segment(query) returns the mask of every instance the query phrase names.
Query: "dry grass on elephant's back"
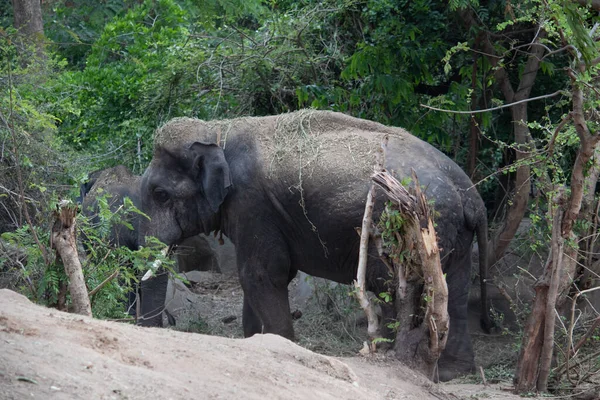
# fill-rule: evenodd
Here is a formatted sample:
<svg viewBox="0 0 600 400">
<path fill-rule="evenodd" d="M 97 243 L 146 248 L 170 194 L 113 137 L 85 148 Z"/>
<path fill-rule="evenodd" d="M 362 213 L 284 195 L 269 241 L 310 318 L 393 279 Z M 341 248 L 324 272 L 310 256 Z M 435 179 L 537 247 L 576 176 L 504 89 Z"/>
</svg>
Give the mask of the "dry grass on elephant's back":
<svg viewBox="0 0 600 400">
<path fill-rule="evenodd" d="M 301 185 L 303 178 L 311 178 L 315 184 L 328 184 L 346 180 L 351 177 L 358 178 L 368 178 L 373 169 L 376 153 L 385 134 L 400 136 L 407 135 L 405 131 L 399 128 L 393 128 L 369 121 L 357 119 L 343 114 L 306 109 L 297 112 L 265 117 L 244 117 L 235 119 L 206 121 L 188 118 L 175 118 L 157 130 L 154 139 L 155 149 L 162 147 L 169 148 L 185 147 L 197 141 L 205 143 L 217 143 L 226 150 L 231 141 L 239 142 L 250 137 L 259 145 L 265 174 L 270 177 L 285 175 L 297 177 L 299 181 L 294 185 Z"/>
<path fill-rule="evenodd" d="M 86 196 L 85 200 L 85 204 L 92 204 L 96 198 L 106 195 L 109 188 L 113 191 L 119 188 L 126 188 L 132 190 L 132 191 L 139 187 L 141 181 L 141 177 L 134 175 L 127 167 L 120 165 L 115 167 L 107 169 L 101 172 L 91 190 Z M 110 193 L 111 197 L 116 193 Z"/>
<path fill-rule="evenodd" d="M 258 135 L 267 176 L 280 176 L 285 175 L 298 176 L 298 180 L 308 179 L 315 185 L 327 186 L 339 182 L 358 179 L 367 179 L 372 172 L 376 157 L 384 132 L 374 128 L 386 128 L 380 125 L 360 120 L 337 113 L 329 113 L 313 110 L 302 110 L 297 112 L 279 115 L 273 132 L 262 132 Z"/>
</svg>

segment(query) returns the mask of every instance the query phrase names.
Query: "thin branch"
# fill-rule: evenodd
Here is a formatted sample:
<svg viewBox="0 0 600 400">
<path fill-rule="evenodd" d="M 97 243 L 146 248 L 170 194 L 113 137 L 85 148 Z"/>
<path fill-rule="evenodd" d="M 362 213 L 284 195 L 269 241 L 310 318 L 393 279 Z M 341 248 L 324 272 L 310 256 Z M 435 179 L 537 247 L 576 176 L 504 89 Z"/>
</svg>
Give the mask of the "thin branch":
<svg viewBox="0 0 600 400">
<path fill-rule="evenodd" d="M 564 127 L 572 118 L 572 113 L 568 113 L 562 120 L 556 128 L 551 139 L 548 144 L 548 158 L 552 156 L 554 149 L 554 147 L 555 141 L 559 133 Z"/>
<path fill-rule="evenodd" d="M 563 90 L 559 90 L 555 92 L 550 94 L 549 94 L 525 99 L 499 106 L 480 110 L 464 111 L 460 111 L 443 109 L 430 106 L 424 104 L 420 104 L 420 106 L 431 110 L 457 114 L 472 114 L 488 112 L 506 108 L 511 107 L 518 104 L 525 103 L 542 99 L 554 97 L 560 94 L 563 94 Z"/>
<path fill-rule="evenodd" d="M 107 284 L 112 280 L 118 276 L 121 268 L 117 268 L 113 273 L 102 282 L 95 288 L 91 291 L 89 293 L 89 297 L 91 297 L 94 295 Z"/>
<path fill-rule="evenodd" d="M 41 243 L 33 225 L 25 199 L 24 183 L 21 169 L 19 148 L 15 130 L 14 127 L 14 123 L 12 123 L 14 106 L 13 101 L 13 93 L 12 70 L 11 68 L 8 69 L 9 91 L 9 113 L 8 118 L 4 121 L 7 127 L 11 137 L 13 146 L 13 152 L 15 159 L 15 163 L 19 195 L 21 203 L 19 208 L 24 214 L 33 238 L 39 248 L 46 266 L 50 264 L 50 259 L 48 255 L 46 247 Z M 21 224 L 22 222 L 20 217 L 19 223 Z"/>
</svg>

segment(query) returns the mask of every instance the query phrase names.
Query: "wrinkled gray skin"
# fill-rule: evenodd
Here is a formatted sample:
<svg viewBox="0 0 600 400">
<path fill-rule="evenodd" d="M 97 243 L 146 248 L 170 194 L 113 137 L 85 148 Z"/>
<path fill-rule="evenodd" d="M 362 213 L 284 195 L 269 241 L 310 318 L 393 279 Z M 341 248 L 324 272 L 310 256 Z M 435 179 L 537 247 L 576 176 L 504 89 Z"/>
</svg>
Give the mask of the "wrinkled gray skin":
<svg viewBox="0 0 600 400">
<path fill-rule="evenodd" d="M 364 155 L 364 150 L 377 148 L 385 134 L 390 135 L 385 157 L 386 168 L 400 177 L 409 176 L 413 168 L 439 216 L 436 221 L 443 266 L 449 288 L 450 331 L 446 349 L 439 362 L 439 376 L 442 381 L 474 369 L 474 356 L 467 325 L 467 306 L 471 267 L 470 256 L 474 233 L 479 236 L 480 255 L 487 254 L 487 222 L 484 204 L 468 177 L 453 161 L 430 145 L 402 130 L 332 112 L 316 111 L 305 115 L 302 135 L 319 130 L 322 141 L 308 142 L 319 154 L 313 159 L 297 157 L 303 148 L 294 148 L 287 156 L 276 148 L 281 138 L 276 129 L 284 124 L 280 118 L 293 119 L 293 114 L 278 116 L 240 119 L 218 123 L 182 118 L 172 120 L 156 132 L 153 160 L 142 178 L 142 210 L 152 218 L 141 226 L 143 234 L 154 235 L 167 244 L 177 243 L 190 236 L 220 230 L 235 244 L 240 281 L 244 292 L 243 323 L 245 336 L 263 332 L 294 338 L 287 286 L 298 270 L 345 284 L 351 284 L 357 273 L 359 237 L 355 229 L 361 225 L 375 157 L 374 152 Z M 389 273 L 372 245 L 369 250 L 368 289 L 379 294 Z M 373 219 L 378 220 L 385 201 L 379 190 Z M 486 260 L 482 259 L 482 277 L 485 277 Z"/>
<path fill-rule="evenodd" d="M 80 200 L 84 214 L 93 219 L 97 217 L 98 206 L 97 201 L 99 197 L 106 195 L 113 213 L 122 205 L 125 198 L 129 198 L 136 207 L 140 209 L 140 189 L 141 179 L 124 166 L 120 165 L 109 169 L 92 172 L 89 181 L 82 185 Z M 168 276 L 165 272 L 154 278 L 145 280 L 140 282 L 139 292 L 140 298 L 140 314 L 137 319 L 140 326 L 162 326 L 162 314 L 167 288 Z M 181 272 L 197 269 L 219 271 L 218 261 L 213 250 L 205 237 L 201 236 L 187 238 L 177 249 L 176 254 L 177 264 Z M 123 246 L 135 251 L 140 247 L 139 233 L 140 215 L 136 213 L 128 213 L 124 218 L 133 226 L 133 230 L 122 224 L 114 224 L 110 235 L 111 245 L 116 247 Z M 127 307 L 131 315 L 136 315 L 135 293 L 130 291 Z"/>
</svg>

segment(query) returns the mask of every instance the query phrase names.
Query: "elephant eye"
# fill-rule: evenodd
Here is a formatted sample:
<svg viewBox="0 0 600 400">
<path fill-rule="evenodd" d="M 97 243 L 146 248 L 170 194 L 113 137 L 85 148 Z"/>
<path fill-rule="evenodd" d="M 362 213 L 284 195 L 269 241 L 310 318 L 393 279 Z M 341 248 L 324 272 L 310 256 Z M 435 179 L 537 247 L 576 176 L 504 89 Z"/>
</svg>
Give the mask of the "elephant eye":
<svg viewBox="0 0 600 400">
<path fill-rule="evenodd" d="M 153 193 L 154 193 L 154 198 L 157 203 L 162 204 L 166 203 L 170 198 L 169 193 L 166 191 L 162 189 L 158 188 L 156 188 Z"/>
</svg>

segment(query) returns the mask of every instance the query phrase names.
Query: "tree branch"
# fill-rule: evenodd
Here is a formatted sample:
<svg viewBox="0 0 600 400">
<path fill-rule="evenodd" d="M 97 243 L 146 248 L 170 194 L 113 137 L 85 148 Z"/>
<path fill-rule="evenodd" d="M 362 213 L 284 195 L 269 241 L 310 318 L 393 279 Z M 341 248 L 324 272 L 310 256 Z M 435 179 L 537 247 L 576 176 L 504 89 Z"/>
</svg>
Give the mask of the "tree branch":
<svg viewBox="0 0 600 400">
<path fill-rule="evenodd" d="M 590 7 L 596 11 L 600 12 L 600 0 L 573 0 L 574 2 L 586 7 Z"/>
<path fill-rule="evenodd" d="M 517 101 L 507 104 L 495 107 L 480 110 L 462 111 L 443 109 L 430 106 L 424 104 L 420 104 L 420 106 L 431 110 L 457 114 L 474 114 L 488 112 L 506 108 L 514 106 L 520 104 L 538 100 L 546 98 L 551 98 L 563 93 L 562 89 L 553 93 L 530 98 L 528 98 Z"/>
</svg>

